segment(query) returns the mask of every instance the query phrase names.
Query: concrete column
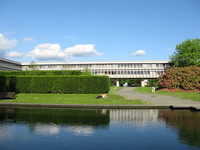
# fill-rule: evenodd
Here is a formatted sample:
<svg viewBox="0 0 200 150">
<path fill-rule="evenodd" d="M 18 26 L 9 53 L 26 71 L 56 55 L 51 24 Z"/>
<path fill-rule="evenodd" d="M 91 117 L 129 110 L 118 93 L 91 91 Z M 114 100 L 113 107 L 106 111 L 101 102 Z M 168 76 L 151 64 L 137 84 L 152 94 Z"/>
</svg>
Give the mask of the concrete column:
<svg viewBox="0 0 200 150">
<path fill-rule="evenodd" d="M 141 87 L 143 87 L 147 85 L 148 81 L 147 79 L 142 79 L 141 82 Z"/>
<path fill-rule="evenodd" d="M 120 86 L 119 81 L 118 79 L 116 82 L 116 87 L 119 87 Z"/>
<path fill-rule="evenodd" d="M 141 87 L 144 87 L 144 80 L 141 80 Z"/>
</svg>

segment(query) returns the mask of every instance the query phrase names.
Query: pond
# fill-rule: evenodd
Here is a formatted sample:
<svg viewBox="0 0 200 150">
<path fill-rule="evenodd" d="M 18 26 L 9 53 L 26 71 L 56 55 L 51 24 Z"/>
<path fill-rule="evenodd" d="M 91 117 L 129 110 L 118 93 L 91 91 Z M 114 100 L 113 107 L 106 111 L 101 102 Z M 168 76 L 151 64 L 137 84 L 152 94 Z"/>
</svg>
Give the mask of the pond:
<svg viewBox="0 0 200 150">
<path fill-rule="evenodd" d="M 0 150 L 45 150 L 79 150 L 77 149 L 86 150 L 123 150 L 121 149 L 130 150 L 134 149 L 139 150 L 149 149 L 156 150 L 170 150 L 174 149 L 175 150 L 200 149 L 200 112 L 195 112 L 187 110 L 149 109 L 112 109 L 108 110 L 102 109 L 103 110 L 87 109 L 60 109 L 38 108 L 24 108 L 0 107 Z"/>
</svg>

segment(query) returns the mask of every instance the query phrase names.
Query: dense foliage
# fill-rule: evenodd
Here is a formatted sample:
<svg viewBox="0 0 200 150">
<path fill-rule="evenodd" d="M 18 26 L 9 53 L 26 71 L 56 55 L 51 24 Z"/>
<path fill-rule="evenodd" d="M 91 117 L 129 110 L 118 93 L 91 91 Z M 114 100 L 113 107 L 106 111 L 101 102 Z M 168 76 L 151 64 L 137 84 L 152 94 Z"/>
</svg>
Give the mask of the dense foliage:
<svg viewBox="0 0 200 150">
<path fill-rule="evenodd" d="M 200 39 L 190 39 L 185 41 L 184 41 L 176 46 L 176 52 L 171 57 L 171 62 L 173 63 L 174 67 L 187 67 L 191 65 L 199 66 L 200 68 Z"/>
<path fill-rule="evenodd" d="M 195 66 L 191 66 L 189 67 L 179 67 L 181 68 L 174 67 L 166 70 L 166 73 L 162 75 L 159 79 L 159 85 L 162 87 L 172 89 L 177 88 L 181 89 L 188 90 L 200 89 L 200 67 Z"/>
<path fill-rule="evenodd" d="M 128 79 L 130 80 L 126 79 L 128 80 L 120 80 L 120 86 L 122 86 L 126 83 L 128 83 L 128 86 L 135 87 L 141 86 L 141 80 L 135 79 Z"/>
<path fill-rule="evenodd" d="M 20 75 L 80 75 L 83 73 L 79 70 L 59 70 L 43 71 L 36 70 L 33 70 L 29 71 L 0 71 L 0 76 L 9 75 L 13 76 Z"/>
<path fill-rule="evenodd" d="M 15 92 L 16 77 L 14 76 L 0 76 L 0 92 Z"/>
<path fill-rule="evenodd" d="M 0 77 L 0 91 L 14 91 L 18 93 L 66 93 L 71 94 L 96 93 L 105 93 L 109 91 L 109 86 L 110 82 L 108 76 L 78 76 L 72 75 L 74 76 L 4 76 Z"/>
<path fill-rule="evenodd" d="M 151 87 L 154 85 L 154 86 L 158 86 L 158 79 L 148 79 L 148 83 L 150 83 L 146 86 Z"/>
</svg>

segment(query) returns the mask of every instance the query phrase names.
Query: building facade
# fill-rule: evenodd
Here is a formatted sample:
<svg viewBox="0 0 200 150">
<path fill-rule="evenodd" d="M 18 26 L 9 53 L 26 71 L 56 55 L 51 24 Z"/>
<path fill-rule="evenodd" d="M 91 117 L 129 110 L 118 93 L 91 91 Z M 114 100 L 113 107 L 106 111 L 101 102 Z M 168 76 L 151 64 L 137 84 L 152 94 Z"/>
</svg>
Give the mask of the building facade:
<svg viewBox="0 0 200 150">
<path fill-rule="evenodd" d="M 22 64 L 19 62 L 14 61 L 3 58 L 0 57 L 0 71 L 22 71 Z"/>
<path fill-rule="evenodd" d="M 67 62 L 57 63 L 59 62 L 53 63 L 34 63 L 35 67 L 39 70 L 78 70 L 85 71 L 86 69 L 90 71 L 92 74 L 97 75 L 107 75 L 111 78 L 117 78 L 121 79 L 127 78 L 125 79 L 140 78 L 157 78 L 162 74 L 164 73 L 166 69 L 170 67 L 170 63 L 167 61 L 109 61 L 105 62 L 101 61 L 103 62 Z M 22 63 L 22 66 L 23 70 L 30 70 L 32 65 L 30 64 L 32 63 Z"/>
<path fill-rule="evenodd" d="M 116 86 L 119 86 L 119 80 L 124 79 L 140 79 L 141 81 L 141 86 L 145 86 L 148 82 L 148 79 L 155 79 L 165 72 L 166 69 L 170 67 L 170 65 L 169 61 L 112 61 L 100 62 L 97 61 L 93 62 L 70 62 L 42 63 L 33 63 L 35 64 L 27 63 L 22 63 L 22 66 L 23 70 L 31 70 L 34 65 L 35 70 L 36 69 L 41 70 L 80 70 L 84 72 L 86 70 L 91 72 L 92 74 L 97 75 L 105 75 L 109 76 L 109 78 L 116 81 Z"/>
<path fill-rule="evenodd" d="M 106 61 L 84 62 L 46 62 L 38 63 L 40 62 L 32 63 L 21 63 L 2 58 L 0 58 L 0 71 L 9 71 L 30 70 L 34 69 L 39 70 L 79 70 L 83 72 L 87 70 L 88 72 L 89 70 L 91 74 L 98 75 L 105 75 L 109 76 L 110 79 L 112 79 L 116 80 L 116 85 L 119 86 L 119 80 L 122 79 L 140 79 L 141 81 L 141 86 L 144 86 L 148 81 L 148 79 L 155 79 L 157 78 L 164 73 L 167 68 L 171 67 L 171 64 L 167 61 Z"/>
</svg>

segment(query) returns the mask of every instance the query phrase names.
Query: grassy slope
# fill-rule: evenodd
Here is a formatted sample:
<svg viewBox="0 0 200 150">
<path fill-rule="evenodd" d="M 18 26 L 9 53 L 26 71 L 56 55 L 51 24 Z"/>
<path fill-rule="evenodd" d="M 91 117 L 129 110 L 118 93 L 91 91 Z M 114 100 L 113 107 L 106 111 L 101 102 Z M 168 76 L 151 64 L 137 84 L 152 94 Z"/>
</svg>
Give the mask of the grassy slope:
<svg viewBox="0 0 200 150">
<path fill-rule="evenodd" d="M 128 105 L 141 104 L 145 104 L 145 103 L 139 100 L 128 100 L 124 99 L 124 97 L 117 95 L 113 94 L 120 88 L 112 87 L 110 91 L 107 95 L 108 95 L 108 98 L 104 99 L 96 99 L 97 94 L 17 94 L 17 96 L 15 100 L 9 101 L 4 100 L 0 102 L 19 103 L 42 103 L 61 104 L 87 104 L 106 105 Z"/>
<path fill-rule="evenodd" d="M 184 99 L 189 99 L 195 101 L 200 101 L 200 92 L 182 92 L 184 91 L 171 92 L 164 90 L 158 90 L 154 93 L 153 94 L 168 95 L 170 95 L 176 97 L 177 97 Z M 135 92 L 144 93 L 152 94 L 151 89 L 151 87 L 138 87 L 134 89 Z"/>
</svg>

